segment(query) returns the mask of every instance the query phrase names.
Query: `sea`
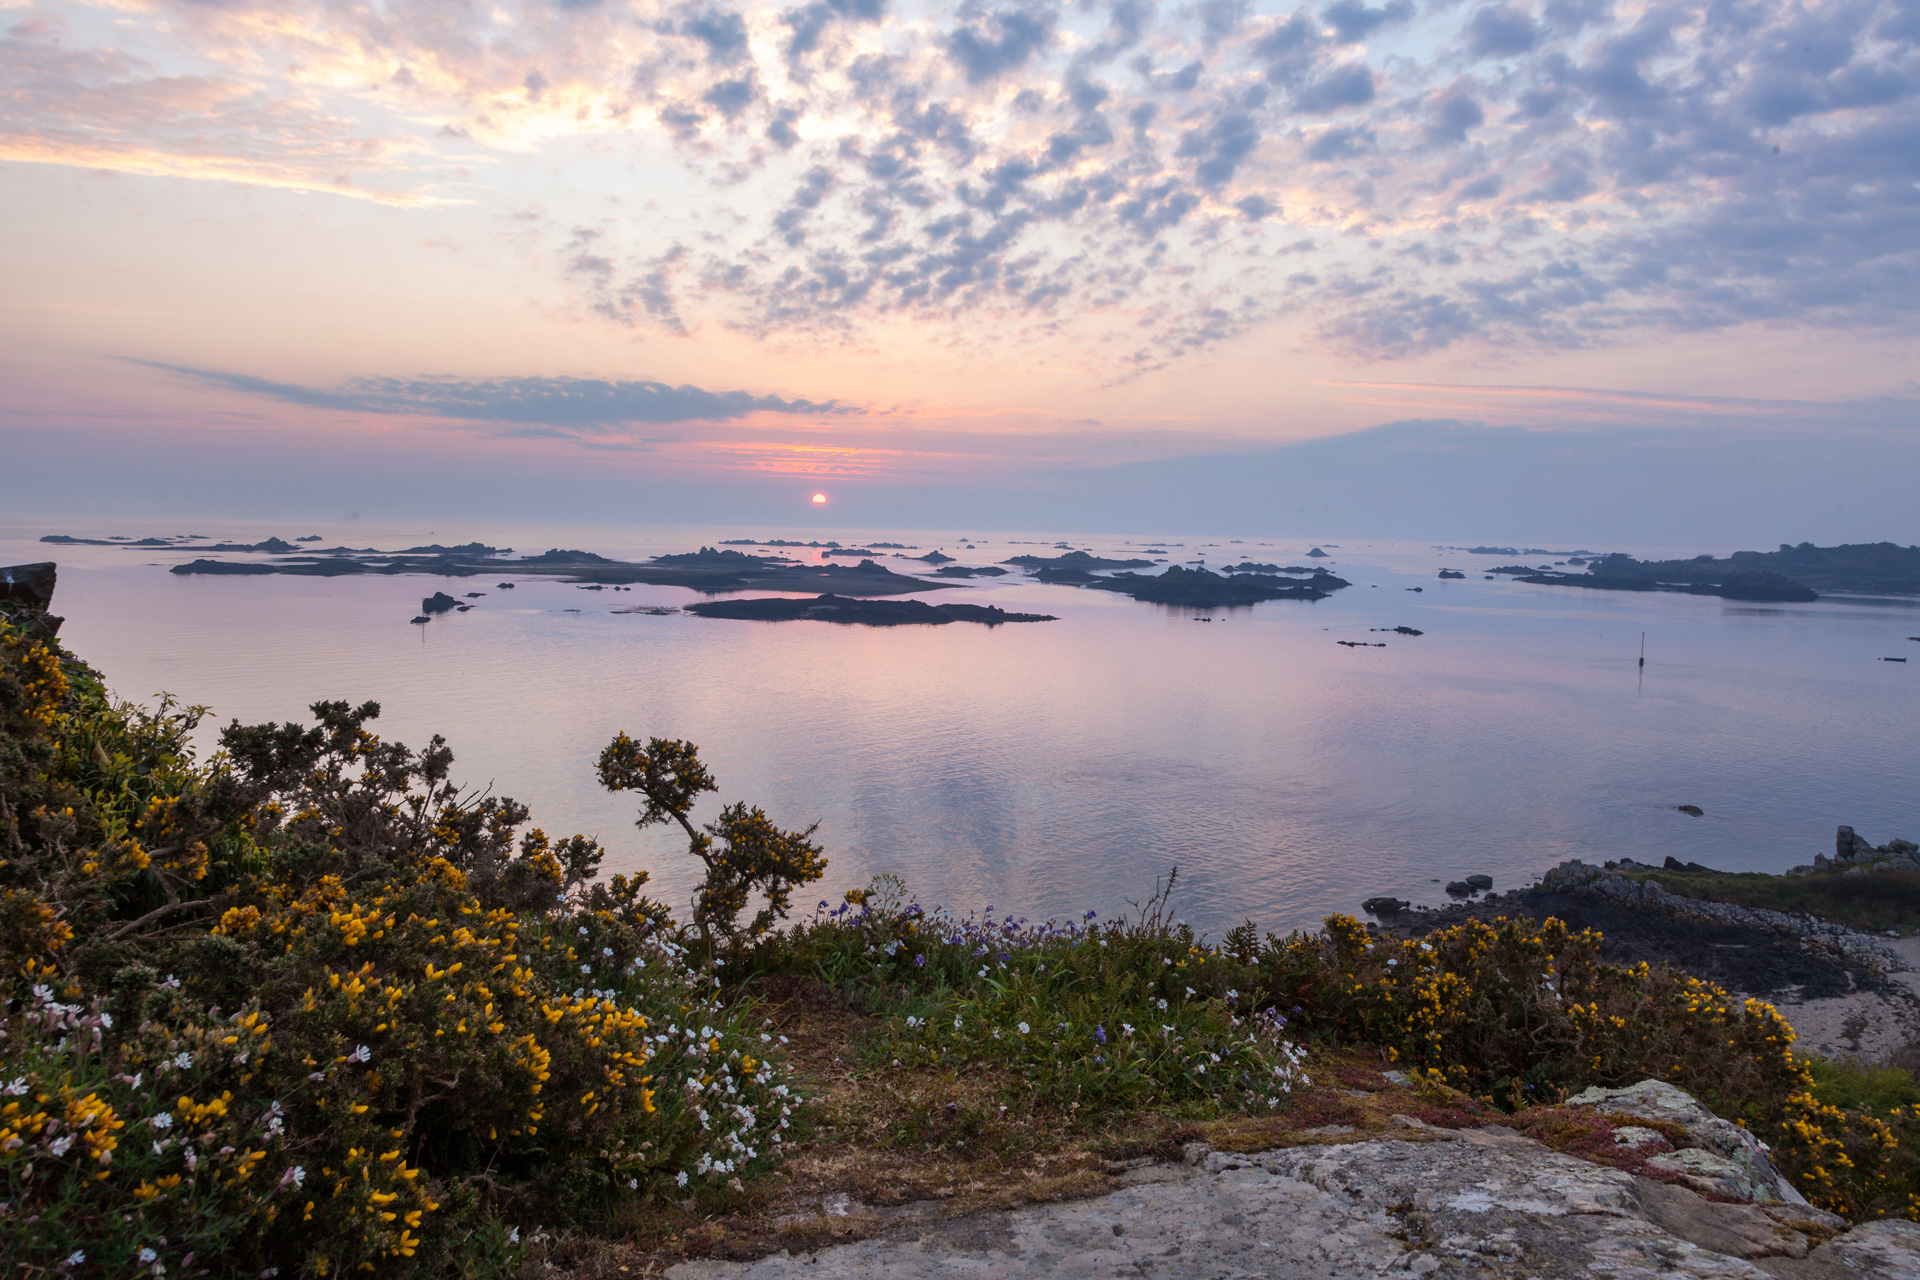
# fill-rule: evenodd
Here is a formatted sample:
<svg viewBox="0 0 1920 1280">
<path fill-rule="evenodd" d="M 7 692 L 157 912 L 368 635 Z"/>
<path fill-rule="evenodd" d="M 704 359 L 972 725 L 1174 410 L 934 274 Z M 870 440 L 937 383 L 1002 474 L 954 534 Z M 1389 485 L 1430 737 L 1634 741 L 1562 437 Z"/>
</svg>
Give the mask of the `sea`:
<svg viewBox="0 0 1920 1280">
<path fill-rule="evenodd" d="M 1438 904 L 1446 883 L 1476 872 L 1514 889 L 1565 859 L 1696 862 L 1724 870 L 1780 872 L 1831 849 L 1840 823 L 1879 843 L 1920 833 L 1920 599 L 1833 596 L 1797 605 L 1537 586 L 1484 574 L 1515 559 L 1414 542 L 893 530 L 292 524 L 0 516 L 0 564 L 57 560 L 62 639 L 126 699 L 149 704 L 161 693 L 209 709 L 197 739 L 211 753 L 221 725 L 304 719 L 316 699 L 378 700 L 383 736 L 417 746 L 444 735 L 466 785 L 523 801 L 550 836 L 584 832 L 606 845 L 606 872 L 647 870 L 655 895 L 684 913 L 697 869 L 670 831 L 634 828 L 635 799 L 599 788 L 593 762 L 615 733 L 690 739 L 721 786 L 705 809 L 743 799 L 789 828 L 812 826 L 829 859 L 826 879 L 796 896 L 800 912 L 891 873 L 925 906 L 1034 919 L 1129 912 L 1178 868 L 1173 913 L 1215 938 L 1245 919 L 1273 933 L 1311 926 L 1376 894 Z M 198 534 L 239 543 L 319 534 L 318 546 L 399 547 L 478 540 L 524 553 L 571 547 L 629 560 L 747 537 L 906 543 L 905 557 L 939 549 L 968 565 L 1069 549 L 1219 566 L 1244 561 L 1323 565 L 1354 584 L 1324 600 L 1202 610 L 1159 606 L 1022 575 L 946 584 L 921 596 L 1057 616 L 1051 623 L 893 627 L 706 619 L 670 610 L 700 597 L 676 587 L 594 592 L 549 578 L 348 577 L 207 577 L 168 572 L 192 553 L 40 543 L 47 533 L 92 537 Z M 1520 562 L 1550 566 L 1583 549 L 1669 558 L 1735 547 L 1584 547 L 1542 534 Z M 423 597 L 443 589 L 475 607 L 412 625 Z M 926 568 L 905 558 L 881 560 L 900 573 Z"/>
</svg>

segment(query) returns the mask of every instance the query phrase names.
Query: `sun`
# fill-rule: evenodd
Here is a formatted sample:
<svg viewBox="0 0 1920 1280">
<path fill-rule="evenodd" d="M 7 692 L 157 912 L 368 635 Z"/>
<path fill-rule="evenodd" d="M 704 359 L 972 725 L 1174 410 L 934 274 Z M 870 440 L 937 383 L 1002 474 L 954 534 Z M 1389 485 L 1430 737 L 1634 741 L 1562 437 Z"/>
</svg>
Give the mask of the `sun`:
<svg viewBox="0 0 1920 1280">
<path fill-rule="evenodd" d="M 811 502 L 816 505 L 823 505 L 827 503 L 828 499 L 826 494 L 817 492 L 812 495 Z"/>
</svg>

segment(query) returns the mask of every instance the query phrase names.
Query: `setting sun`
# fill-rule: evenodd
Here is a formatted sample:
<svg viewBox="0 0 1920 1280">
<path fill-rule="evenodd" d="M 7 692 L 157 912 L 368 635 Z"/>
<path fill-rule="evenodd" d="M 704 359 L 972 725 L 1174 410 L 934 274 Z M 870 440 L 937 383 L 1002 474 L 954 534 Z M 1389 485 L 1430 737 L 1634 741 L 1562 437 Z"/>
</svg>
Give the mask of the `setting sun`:
<svg viewBox="0 0 1920 1280">
<path fill-rule="evenodd" d="M 812 496 L 811 500 L 813 504 L 819 505 L 823 505 L 828 501 L 827 496 L 823 493 L 816 492 Z"/>
</svg>

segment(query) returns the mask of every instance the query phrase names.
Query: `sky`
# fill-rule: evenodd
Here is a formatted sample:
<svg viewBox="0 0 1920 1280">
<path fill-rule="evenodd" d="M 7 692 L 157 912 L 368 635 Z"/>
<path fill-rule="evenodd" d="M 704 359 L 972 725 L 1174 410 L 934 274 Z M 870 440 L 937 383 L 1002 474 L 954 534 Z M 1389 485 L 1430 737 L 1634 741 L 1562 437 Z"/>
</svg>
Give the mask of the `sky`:
<svg viewBox="0 0 1920 1280">
<path fill-rule="evenodd" d="M 0 3 L 0 458 L 0 503 L 51 514 L 470 515 L 882 525 L 1676 541 L 1920 539 L 1920 0 L 1664 3 L 1593 0 L 1331 0 L 1327 3 L 778 0 L 774 3 L 143 0 Z"/>
</svg>

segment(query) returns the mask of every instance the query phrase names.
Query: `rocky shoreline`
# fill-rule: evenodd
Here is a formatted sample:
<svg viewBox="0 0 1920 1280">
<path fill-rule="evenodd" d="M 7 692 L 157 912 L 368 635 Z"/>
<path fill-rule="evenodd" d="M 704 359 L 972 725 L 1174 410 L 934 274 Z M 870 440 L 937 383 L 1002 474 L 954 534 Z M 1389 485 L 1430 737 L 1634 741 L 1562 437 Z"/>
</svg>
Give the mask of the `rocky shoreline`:
<svg viewBox="0 0 1920 1280">
<path fill-rule="evenodd" d="M 1827 1056 L 1847 1056 L 1867 1062 L 1920 1066 L 1920 935 L 1866 931 L 1811 914 L 1708 900 L 1670 891 L 1648 872 L 1714 873 L 1703 867 L 1673 861 L 1660 868 L 1625 859 L 1597 866 L 1573 859 L 1553 867 L 1533 885 L 1437 907 L 1414 907 L 1391 898 L 1367 900 L 1377 931 L 1410 940 L 1473 920 L 1558 918 L 1573 929 L 1592 929 L 1604 935 L 1600 954 L 1611 964 L 1664 963 L 1733 992 L 1773 1002 L 1796 1028 L 1804 1047 Z M 1787 875 L 1887 873 L 1919 868 L 1902 840 L 1876 849 L 1843 826 L 1836 846 L 1846 854 Z"/>
</svg>

